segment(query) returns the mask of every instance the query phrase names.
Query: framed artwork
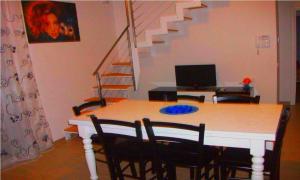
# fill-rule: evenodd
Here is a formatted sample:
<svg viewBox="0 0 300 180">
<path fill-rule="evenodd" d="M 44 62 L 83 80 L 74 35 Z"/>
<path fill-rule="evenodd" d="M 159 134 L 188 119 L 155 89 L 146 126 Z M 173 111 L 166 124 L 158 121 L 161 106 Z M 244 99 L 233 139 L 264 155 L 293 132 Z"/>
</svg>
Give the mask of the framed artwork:
<svg viewBox="0 0 300 180">
<path fill-rule="evenodd" d="M 76 9 L 75 3 L 60 2 L 52 1 L 22 1 L 22 5 L 25 23 L 28 40 L 29 43 L 37 43 L 60 42 L 65 42 L 80 41 L 80 38 L 78 25 Z"/>
</svg>

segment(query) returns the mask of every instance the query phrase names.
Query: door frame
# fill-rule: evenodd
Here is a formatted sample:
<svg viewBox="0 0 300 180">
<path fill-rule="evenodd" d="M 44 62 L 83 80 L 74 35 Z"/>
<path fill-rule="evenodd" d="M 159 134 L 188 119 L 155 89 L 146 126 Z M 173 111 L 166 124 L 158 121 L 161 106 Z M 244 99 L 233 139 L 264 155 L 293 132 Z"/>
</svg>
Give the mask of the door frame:
<svg viewBox="0 0 300 180">
<path fill-rule="evenodd" d="M 296 74 L 297 68 L 297 63 L 296 65 L 297 58 L 296 54 L 297 42 L 296 25 L 296 21 L 297 11 L 300 11 L 300 3 L 298 8 L 297 6 L 296 8 L 296 4 L 293 8 L 292 15 L 292 51 L 291 49 L 292 56 L 291 69 L 290 74 L 291 72 L 291 85 L 290 89 L 291 101 L 291 105 L 294 105 L 296 102 L 296 92 L 297 76 L 297 72 Z"/>
</svg>

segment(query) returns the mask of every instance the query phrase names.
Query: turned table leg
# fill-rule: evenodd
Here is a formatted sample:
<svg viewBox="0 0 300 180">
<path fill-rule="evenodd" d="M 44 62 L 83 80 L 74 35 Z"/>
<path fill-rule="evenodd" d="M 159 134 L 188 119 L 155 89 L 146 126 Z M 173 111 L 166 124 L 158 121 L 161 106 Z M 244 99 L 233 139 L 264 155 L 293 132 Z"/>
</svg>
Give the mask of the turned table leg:
<svg viewBox="0 0 300 180">
<path fill-rule="evenodd" d="M 96 168 L 96 164 L 95 157 L 92 145 L 91 141 L 92 142 L 91 138 L 90 138 L 93 133 L 91 133 L 89 127 L 81 126 L 78 127 L 79 131 L 79 134 L 83 139 L 84 148 L 85 152 L 85 156 L 88 167 L 90 174 L 90 178 L 91 180 L 95 180 L 98 179 Z"/>
<path fill-rule="evenodd" d="M 262 140 L 252 140 L 251 143 L 250 152 L 253 157 L 252 158 L 252 174 L 251 179 L 254 180 L 263 180 L 264 178 L 263 174 L 264 166 L 264 157 L 263 157 L 265 153 L 265 142 Z"/>
</svg>

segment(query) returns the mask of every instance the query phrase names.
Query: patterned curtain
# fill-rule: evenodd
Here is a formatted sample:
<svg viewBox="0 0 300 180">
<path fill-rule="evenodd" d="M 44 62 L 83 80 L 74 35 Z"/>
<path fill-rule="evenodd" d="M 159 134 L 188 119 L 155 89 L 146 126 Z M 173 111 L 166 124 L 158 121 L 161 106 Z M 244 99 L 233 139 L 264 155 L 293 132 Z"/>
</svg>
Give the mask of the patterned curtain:
<svg viewBox="0 0 300 180">
<path fill-rule="evenodd" d="M 1 85 L 1 161 L 2 165 L 1 168 L 4 168 L 17 162 L 35 158 L 43 151 L 51 147 L 52 145 L 52 138 L 48 122 L 46 120 L 43 108 L 42 108 L 35 78 L 33 73 L 24 26 L 20 1 L 1 1 Z"/>
</svg>

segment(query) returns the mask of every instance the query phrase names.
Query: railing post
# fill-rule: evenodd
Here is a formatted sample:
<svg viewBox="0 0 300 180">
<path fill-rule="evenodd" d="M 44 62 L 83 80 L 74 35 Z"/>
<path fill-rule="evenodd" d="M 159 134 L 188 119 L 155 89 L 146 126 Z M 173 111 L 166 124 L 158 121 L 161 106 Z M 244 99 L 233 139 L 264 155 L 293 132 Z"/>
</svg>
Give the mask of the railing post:
<svg viewBox="0 0 300 180">
<path fill-rule="evenodd" d="M 137 49 L 137 45 L 135 33 L 134 17 L 132 7 L 132 1 L 130 0 L 125 0 L 125 4 L 127 20 L 127 26 L 129 26 L 127 32 L 128 48 L 129 52 L 132 62 L 133 63 L 133 54 L 135 50 L 136 47 Z M 132 67 L 133 78 L 132 76 L 132 79 L 135 92 L 137 90 L 137 86 L 135 78 L 135 73 L 134 64 Z"/>
<path fill-rule="evenodd" d="M 132 0 L 125 0 L 126 15 L 127 19 L 127 26 L 128 24 L 131 28 L 132 32 L 132 36 L 135 48 L 137 47 L 137 43 L 136 36 L 135 27 L 134 16 L 133 11 Z"/>
<path fill-rule="evenodd" d="M 102 93 L 101 81 L 99 72 L 97 72 L 96 77 L 98 88 L 98 92 L 99 100 L 100 102 L 103 98 Z"/>
<path fill-rule="evenodd" d="M 134 47 L 133 48 L 130 40 L 130 33 L 128 28 L 127 33 L 127 39 L 128 45 L 129 55 L 131 59 L 131 62 L 133 63 L 132 47 L 133 49 Z M 135 79 L 134 76 L 134 69 L 132 64 L 132 67 L 132 72 L 133 74 L 132 78 L 134 90 L 137 90 L 136 85 Z"/>
</svg>

